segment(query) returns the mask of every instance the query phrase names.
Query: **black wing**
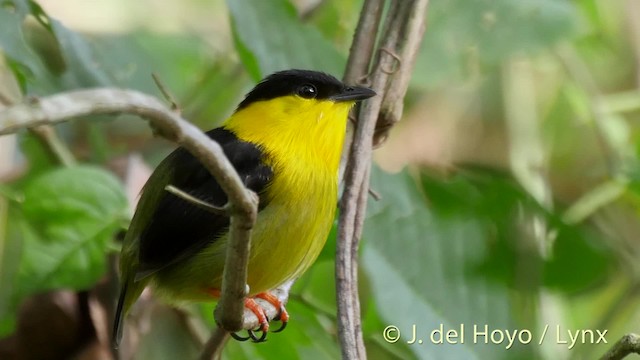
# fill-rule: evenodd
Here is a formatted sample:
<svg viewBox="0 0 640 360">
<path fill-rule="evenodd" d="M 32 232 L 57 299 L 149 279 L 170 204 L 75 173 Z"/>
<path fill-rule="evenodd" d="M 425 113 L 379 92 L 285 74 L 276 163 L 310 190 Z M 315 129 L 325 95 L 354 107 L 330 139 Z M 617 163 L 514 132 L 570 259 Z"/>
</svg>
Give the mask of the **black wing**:
<svg viewBox="0 0 640 360">
<path fill-rule="evenodd" d="M 152 216 L 140 236 L 138 279 L 196 253 L 214 241 L 228 229 L 230 220 L 228 216 L 217 215 L 202 209 L 177 196 L 164 191 Z M 263 194 L 265 188 L 272 178 L 272 169 L 264 163 L 264 153 L 254 144 L 239 140 L 233 132 L 222 128 L 218 128 L 207 132 L 207 135 L 219 143 L 246 186 L 260 196 L 259 209 L 265 208 L 268 200 Z M 227 196 L 217 182 L 196 158 L 183 148 L 178 148 L 165 159 L 159 166 L 164 171 L 171 171 L 167 183 L 203 201 L 218 206 L 223 206 L 227 201 Z M 163 191 L 162 189 L 153 189 L 153 191 Z"/>
</svg>

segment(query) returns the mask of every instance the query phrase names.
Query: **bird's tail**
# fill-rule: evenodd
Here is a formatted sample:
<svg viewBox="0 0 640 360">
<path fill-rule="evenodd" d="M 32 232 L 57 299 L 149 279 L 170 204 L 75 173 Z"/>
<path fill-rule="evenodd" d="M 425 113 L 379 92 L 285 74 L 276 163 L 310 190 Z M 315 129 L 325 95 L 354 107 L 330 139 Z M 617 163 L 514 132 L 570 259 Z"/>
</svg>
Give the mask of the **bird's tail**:
<svg viewBox="0 0 640 360">
<path fill-rule="evenodd" d="M 122 283 L 122 285 L 117 305 L 115 314 L 113 327 L 112 338 L 113 347 L 117 349 L 119 347 L 122 336 L 122 325 L 125 315 L 124 306 L 127 293 L 128 281 Z"/>
<path fill-rule="evenodd" d="M 114 318 L 114 321 L 112 333 L 112 344 L 115 349 L 119 348 L 123 333 L 123 324 L 125 316 L 143 291 L 148 281 L 136 281 L 132 277 L 128 277 L 122 282 L 120 294 L 118 301 Z"/>
</svg>

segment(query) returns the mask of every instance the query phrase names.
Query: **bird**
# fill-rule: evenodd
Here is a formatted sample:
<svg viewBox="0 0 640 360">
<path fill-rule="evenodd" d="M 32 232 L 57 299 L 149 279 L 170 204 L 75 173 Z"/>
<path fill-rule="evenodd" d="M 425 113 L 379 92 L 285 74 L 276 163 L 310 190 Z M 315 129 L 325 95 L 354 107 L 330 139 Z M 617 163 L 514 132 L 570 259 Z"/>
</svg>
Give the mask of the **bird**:
<svg viewBox="0 0 640 360">
<path fill-rule="evenodd" d="M 285 327 L 289 317 L 280 300 L 268 291 L 298 277 L 314 263 L 324 245 L 330 231 L 337 207 L 340 161 L 350 109 L 358 102 L 377 95 L 370 88 L 347 85 L 326 72 L 292 69 L 276 72 L 266 77 L 247 93 L 234 112 L 218 127 L 205 133 L 219 144 L 245 186 L 259 196 L 258 214 L 253 228 L 247 278 L 248 291 L 245 306 L 257 315 L 262 333 L 260 339 L 249 329 L 249 335 L 254 342 L 264 341 L 268 328 L 268 320 L 254 299 L 261 298 L 272 303 L 280 312 L 278 317 Z M 152 286 L 155 295 L 171 303 L 216 301 L 220 295 L 230 219 L 227 215 L 208 211 L 166 189 L 170 186 L 201 201 L 222 208 L 227 202 L 227 197 L 217 181 L 195 157 L 184 148 L 178 147 L 159 164 L 144 186 L 136 209 L 122 244 L 119 267 L 121 283 L 113 329 L 114 347 L 121 341 L 123 320 L 146 286 Z M 241 341 L 250 338 L 232 334 Z"/>
</svg>

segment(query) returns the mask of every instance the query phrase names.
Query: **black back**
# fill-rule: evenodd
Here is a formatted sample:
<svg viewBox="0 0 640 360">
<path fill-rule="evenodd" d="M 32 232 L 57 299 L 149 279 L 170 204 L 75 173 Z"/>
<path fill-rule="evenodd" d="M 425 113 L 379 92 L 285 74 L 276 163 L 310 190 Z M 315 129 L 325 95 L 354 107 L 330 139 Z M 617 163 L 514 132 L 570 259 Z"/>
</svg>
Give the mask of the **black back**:
<svg viewBox="0 0 640 360">
<path fill-rule="evenodd" d="M 143 277 L 160 269 L 196 253 L 213 242 L 228 229 L 230 219 L 226 216 L 217 215 L 202 209 L 177 196 L 165 191 L 149 222 L 141 233 L 140 240 L 138 277 Z M 246 186 L 260 196 L 259 210 L 267 205 L 268 199 L 264 196 L 263 191 L 272 178 L 272 169 L 263 163 L 264 154 L 256 145 L 239 140 L 233 132 L 222 128 L 218 128 L 207 132 L 207 135 L 219 143 Z M 158 169 L 173 172 L 167 183 L 201 200 L 217 206 L 226 205 L 227 197 L 221 187 L 199 161 L 183 148 L 178 148 L 159 165 Z M 163 191 L 157 188 L 153 191 Z"/>
</svg>

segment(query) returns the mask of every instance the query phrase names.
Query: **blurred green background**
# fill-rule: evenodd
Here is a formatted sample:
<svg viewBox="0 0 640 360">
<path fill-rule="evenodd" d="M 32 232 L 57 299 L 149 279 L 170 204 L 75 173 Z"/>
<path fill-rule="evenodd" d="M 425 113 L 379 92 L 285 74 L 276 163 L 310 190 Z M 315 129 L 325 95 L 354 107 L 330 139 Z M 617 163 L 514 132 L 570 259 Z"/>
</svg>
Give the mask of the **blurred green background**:
<svg viewBox="0 0 640 360">
<path fill-rule="evenodd" d="M 640 0 L 431 0 L 427 30 L 408 93 L 404 118 L 392 132 L 388 142 L 377 151 L 371 186 L 382 198 L 370 201 L 360 256 L 362 316 L 369 359 L 596 359 L 625 332 L 640 332 L 640 161 Z M 196 0 L 82 1 L 60 0 L 0 0 L 0 107 L 65 90 L 101 86 L 131 88 L 161 96 L 149 75 L 156 72 L 178 101 L 184 117 L 206 130 L 219 125 L 256 80 L 276 70 L 298 67 L 327 71 L 339 77 L 343 72 L 352 35 L 362 4 L 362 0 Z M 139 190 L 152 169 L 174 146 L 153 136 L 148 125 L 129 116 L 101 116 L 56 126 L 57 137 L 30 130 L 0 138 L 0 359 L 109 359 L 109 319 L 115 297 L 114 265 L 120 230 L 126 227 Z M 223 355 L 230 359 L 338 359 L 334 273 L 335 239 L 332 235 L 317 264 L 295 284 L 288 307 L 292 320 L 285 332 L 271 335 L 265 344 L 230 342 Z M 140 359 L 194 358 L 212 325 L 212 304 L 176 310 L 155 302 L 147 293 L 132 313 L 124 357 Z M 487 324 L 489 330 L 530 331 L 531 344 L 473 343 L 472 329 Z M 444 330 L 466 327 L 465 344 L 433 345 L 427 335 L 442 324 Z M 570 331 L 605 329 L 607 344 L 562 344 Z M 384 340 L 383 329 L 396 325 L 402 338 L 393 344 Z M 424 344 L 409 344 L 414 323 Z"/>
</svg>

